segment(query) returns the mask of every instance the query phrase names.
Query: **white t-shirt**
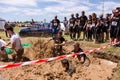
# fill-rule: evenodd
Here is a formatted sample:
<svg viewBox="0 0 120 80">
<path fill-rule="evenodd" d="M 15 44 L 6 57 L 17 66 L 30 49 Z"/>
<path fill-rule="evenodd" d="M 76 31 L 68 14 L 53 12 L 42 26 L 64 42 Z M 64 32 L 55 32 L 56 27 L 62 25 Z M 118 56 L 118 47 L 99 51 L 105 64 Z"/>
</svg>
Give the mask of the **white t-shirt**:
<svg viewBox="0 0 120 80">
<path fill-rule="evenodd" d="M 18 35 L 14 33 L 11 37 L 11 38 L 10 40 L 11 44 L 15 43 L 15 50 L 17 51 L 22 48 L 22 47 L 19 35 Z"/>
<path fill-rule="evenodd" d="M 6 45 L 6 42 L 4 40 L 0 39 L 0 48 L 5 45 Z"/>
</svg>

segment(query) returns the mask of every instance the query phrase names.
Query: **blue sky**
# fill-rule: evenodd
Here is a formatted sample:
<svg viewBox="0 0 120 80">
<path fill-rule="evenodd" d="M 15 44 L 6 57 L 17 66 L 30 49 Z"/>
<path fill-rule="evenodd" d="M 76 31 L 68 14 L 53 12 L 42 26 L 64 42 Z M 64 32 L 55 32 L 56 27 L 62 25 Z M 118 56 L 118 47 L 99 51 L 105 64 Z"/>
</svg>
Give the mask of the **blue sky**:
<svg viewBox="0 0 120 80">
<path fill-rule="evenodd" d="M 120 6 L 120 0 L 0 0 L 0 17 L 8 21 L 24 21 L 33 19 L 37 21 L 43 21 L 45 19 L 49 22 L 50 20 L 54 18 L 55 15 L 58 15 L 58 18 L 62 21 L 65 16 L 69 18 L 71 13 L 78 13 L 80 14 L 83 9 L 86 13 L 86 15 L 88 15 L 94 12 L 98 14 L 98 15 L 102 13 L 102 9 L 103 3 L 104 1 L 104 7 L 105 7 L 104 9 L 105 13 L 110 13 L 112 12 L 110 11 L 118 6 Z"/>
</svg>

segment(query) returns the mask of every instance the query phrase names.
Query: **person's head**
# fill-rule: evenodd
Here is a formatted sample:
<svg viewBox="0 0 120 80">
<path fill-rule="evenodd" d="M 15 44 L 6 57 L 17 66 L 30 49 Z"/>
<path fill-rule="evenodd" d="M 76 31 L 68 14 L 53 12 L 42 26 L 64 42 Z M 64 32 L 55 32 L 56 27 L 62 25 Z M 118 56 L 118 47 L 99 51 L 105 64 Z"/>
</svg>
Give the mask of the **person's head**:
<svg viewBox="0 0 120 80">
<path fill-rule="evenodd" d="M 85 11 L 83 11 L 81 12 L 82 16 L 85 16 Z"/>
<path fill-rule="evenodd" d="M 58 33 L 58 37 L 62 37 L 62 31 L 59 31 Z"/>
<path fill-rule="evenodd" d="M 89 20 L 93 19 L 92 18 L 91 14 L 90 16 L 89 14 Z"/>
<path fill-rule="evenodd" d="M 69 68 L 69 61 L 67 59 L 63 59 L 62 61 L 61 59 L 61 63 L 64 68 Z"/>
<path fill-rule="evenodd" d="M 98 18 L 97 17 L 96 13 L 92 13 L 92 19 Z"/>
<path fill-rule="evenodd" d="M 75 17 L 74 16 L 74 14 L 71 14 L 71 18 Z"/>
<path fill-rule="evenodd" d="M 80 45 L 77 41 L 74 45 L 74 49 L 76 50 L 79 49 Z"/>
<path fill-rule="evenodd" d="M 53 18 L 56 20 L 57 19 L 57 15 Z"/>
<path fill-rule="evenodd" d="M 77 14 L 76 12 L 76 18 L 80 17 L 79 16 L 78 12 Z"/>
<path fill-rule="evenodd" d="M 103 14 L 101 14 L 100 13 L 99 18 L 103 18 Z"/>
<path fill-rule="evenodd" d="M 119 10 L 114 9 L 113 11 L 112 9 L 112 12 L 114 16 L 118 16 L 119 14 Z"/>
<path fill-rule="evenodd" d="M 116 10 L 119 10 L 120 13 L 120 7 L 118 7 L 117 6 Z"/>
<path fill-rule="evenodd" d="M 116 16 L 120 15 L 119 14 L 119 10 L 117 8 L 115 11 Z"/>
<path fill-rule="evenodd" d="M 67 17 L 64 17 L 64 20 L 67 20 Z"/>
<path fill-rule="evenodd" d="M 108 12 L 106 15 L 106 19 L 107 18 L 110 16 Z"/>
<path fill-rule="evenodd" d="M 112 10 L 113 15 L 115 15 L 115 9 Z"/>
<path fill-rule="evenodd" d="M 12 35 L 14 32 L 12 27 L 10 27 L 6 29 L 9 35 Z"/>
</svg>

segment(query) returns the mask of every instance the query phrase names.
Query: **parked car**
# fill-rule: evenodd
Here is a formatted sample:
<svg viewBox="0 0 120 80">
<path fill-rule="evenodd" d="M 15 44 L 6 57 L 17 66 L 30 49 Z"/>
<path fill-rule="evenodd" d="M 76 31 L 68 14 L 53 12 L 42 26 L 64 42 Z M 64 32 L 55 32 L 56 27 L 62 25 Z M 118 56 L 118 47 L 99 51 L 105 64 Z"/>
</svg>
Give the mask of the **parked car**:
<svg viewBox="0 0 120 80">
<path fill-rule="evenodd" d="M 35 24 L 31 26 L 27 26 L 27 28 L 22 29 L 19 31 L 19 35 L 22 36 L 42 36 L 47 37 L 48 36 L 52 36 L 53 32 L 53 31 L 50 26 L 50 23 L 35 23 Z M 60 23 L 61 27 L 60 25 L 60 30 L 65 31 L 65 27 L 63 23 Z"/>
<path fill-rule="evenodd" d="M 52 30 L 50 28 L 50 23 L 44 23 L 44 26 L 38 23 L 35 23 L 35 24 L 29 27 L 29 26 L 26 28 L 20 30 L 19 33 L 20 36 L 45 36 L 52 35 Z"/>
</svg>

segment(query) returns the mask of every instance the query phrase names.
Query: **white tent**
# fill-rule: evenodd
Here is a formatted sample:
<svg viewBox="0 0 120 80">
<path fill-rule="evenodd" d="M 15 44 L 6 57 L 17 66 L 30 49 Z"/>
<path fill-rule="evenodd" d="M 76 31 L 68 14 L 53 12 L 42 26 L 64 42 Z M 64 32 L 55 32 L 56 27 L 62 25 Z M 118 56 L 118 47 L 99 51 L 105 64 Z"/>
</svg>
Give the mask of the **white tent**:
<svg viewBox="0 0 120 80">
<path fill-rule="evenodd" d="M 5 20 L 1 18 L 0 19 L 0 30 L 4 30 Z"/>
</svg>

